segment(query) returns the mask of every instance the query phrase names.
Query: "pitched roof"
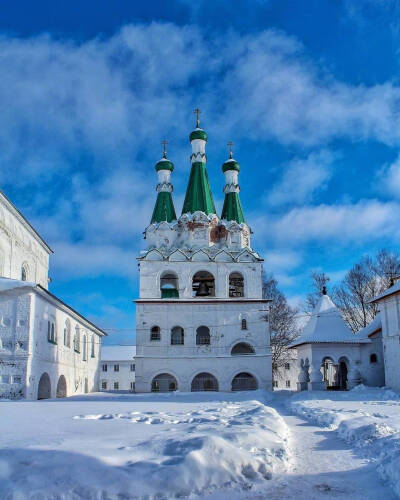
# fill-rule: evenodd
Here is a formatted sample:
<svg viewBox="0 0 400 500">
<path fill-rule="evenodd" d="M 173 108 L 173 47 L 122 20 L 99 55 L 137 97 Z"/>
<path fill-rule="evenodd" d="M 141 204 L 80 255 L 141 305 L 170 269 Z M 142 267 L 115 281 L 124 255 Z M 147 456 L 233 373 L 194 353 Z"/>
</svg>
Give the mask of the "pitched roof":
<svg viewBox="0 0 400 500">
<path fill-rule="evenodd" d="M 122 361 L 131 360 L 135 357 L 136 353 L 136 346 L 128 345 L 124 346 L 120 345 L 116 346 L 101 346 L 101 361 Z"/>
<path fill-rule="evenodd" d="M 224 219 L 228 221 L 235 221 L 239 224 L 245 222 L 245 220 L 240 200 L 239 193 L 235 192 L 229 192 L 225 194 L 224 204 L 222 211 L 221 219 Z"/>
<path fill-rule="evenodd" d="M 390 295 L 400 292 L 400 280 L 398 280 L 395 284 L 376 297 L 371 300 L 370 302 L 376 302 Z"/>
<path fill-rule="evenodd" d="M 358 337 L 363 338 L 367 338 L 371 335 L 382 329 L 382 322 L 381 315 L 379 312 L 375 317 L 367 326 L 360 330 L 357 334 Z"/>
<path fill-rule="evenodd" d="M 370 339 L 360 338 L 352 333 L 342 317 L 339 310 L 328 295 L 322 295 L 314 309 L 309 320 L 304 329 L 302 335 L 293 342 L 290 347 L 294 347 L 302 344 L 311 343 L 369 343 Z"/>
<path fill-rule="evenodd" d="M 106 332 L 98 327 L 93 323 L 67 304 L 39 284 L 32 282 L 30 282 L 0 277 L 0 293 L 15 289 L 26 288 L 32 290 L 51 302 L 55 303 L 62 309 L 66 310 L 70 314 L 87 324 L 88 328 L 93 328 L 98 335 L 103 336 L 107 336 Z"/>
<path fill-rule="evenodd" d="M 165 222 L 163 221 L 170 222 L 176 220 L 176 215 L 172 198 L 172 194 L 169 192 L 162 191 L 158 193 L 155 206 L 153 212 L 151 220 L 151 224 L 156 223 Z"/>
</svg>

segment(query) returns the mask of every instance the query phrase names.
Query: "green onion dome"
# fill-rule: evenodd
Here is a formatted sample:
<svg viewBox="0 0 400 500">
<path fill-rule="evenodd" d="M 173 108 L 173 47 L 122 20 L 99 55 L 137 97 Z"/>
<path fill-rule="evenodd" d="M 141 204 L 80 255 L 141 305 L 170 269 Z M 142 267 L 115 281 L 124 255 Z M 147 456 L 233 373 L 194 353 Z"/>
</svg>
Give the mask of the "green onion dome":
<svg viewBox="0 0 400 500">
<path fill-rule="evenodd" d="M 174 170 L 174 166 L 172 162 L 166 158 L 163 158 L 157 162 L 155 166 L 155 170 L 157 171 L 164 170 L 170 170 L 171 172 Z"/>
<path fill-rule="evenodd" d="M 229 158 L 222 166 L 222 170 L 225 174 L 226 171 L 233 170 L 240 171 L 240 166 L 238 162 L 232 158 Z"/>
<path fill-rule="evenodd" d="M 190 142 L 196 139 L 200 139 L 206 141 L 207 141 L 207 133 L 202 129 L 198 127 L 191 132 L 191 133 L 189 137 L 190 138 Z"/>
</svg>

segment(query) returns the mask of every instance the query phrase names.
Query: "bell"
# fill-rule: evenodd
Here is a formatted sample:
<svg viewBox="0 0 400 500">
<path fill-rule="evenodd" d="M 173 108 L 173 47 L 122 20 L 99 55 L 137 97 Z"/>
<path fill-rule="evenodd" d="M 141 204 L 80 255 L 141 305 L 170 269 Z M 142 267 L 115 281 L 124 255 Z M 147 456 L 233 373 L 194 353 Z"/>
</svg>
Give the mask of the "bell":
<svg viewBox="0 0 400 500">
<path fill-rule="evenodd" d="M 196 296 L 202 297 L 203 296 L 208 296 L 209 294 L 209 288 L 206 282 L 202 281 L 201 281 L 199 285 L 199 287 L 196 293 Z"/>
</svg>

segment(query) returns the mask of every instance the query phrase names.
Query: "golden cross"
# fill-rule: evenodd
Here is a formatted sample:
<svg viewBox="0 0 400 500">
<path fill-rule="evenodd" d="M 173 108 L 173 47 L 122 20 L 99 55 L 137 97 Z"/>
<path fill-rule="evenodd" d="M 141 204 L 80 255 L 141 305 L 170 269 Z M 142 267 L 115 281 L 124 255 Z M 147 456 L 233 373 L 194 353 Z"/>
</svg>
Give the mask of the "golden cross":
<svg viewBox="0 0 400 500">
<path fill-rule="evenodd" d="M 163 146 L 163 157 L 165 158 L 167 157 L 166 146 L 169 143 L 164 139 L 161 143 Z"/>
<path fill-rule="evenodd" d="M 233 152 L 232 148 L 234 144 L 232 141 L 229 141 L 227 144 L 229 148 L 229 158 L 232 158 L 233 156 Z"/>
<path fill-rule="evenodd" d="M 198 108 L 197 107 L 194 111 L 194 114 L 196 114 L 196 126 L 198 127 L 200 125 L 200 121 L 199 116 L 201 114 L 201 110 Z"/>
</svg>

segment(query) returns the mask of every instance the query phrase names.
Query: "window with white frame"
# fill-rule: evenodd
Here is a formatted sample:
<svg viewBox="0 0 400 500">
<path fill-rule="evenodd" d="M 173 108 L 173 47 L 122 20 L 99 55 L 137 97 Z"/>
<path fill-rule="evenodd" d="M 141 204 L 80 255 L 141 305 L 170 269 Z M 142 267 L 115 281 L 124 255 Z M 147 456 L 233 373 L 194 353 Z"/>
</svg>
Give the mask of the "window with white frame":
<svg viewBox="0 0 400 500">
<path fill-rule="evenodd" d="M 107 389 L 107 381 L 103 380 L 102 383 L 102 389 L 105 390 Z"/>
<path fill-rule="evenodd" d="M 85 334 L 84 333 L 82 340 L 82 357 L 83 361 L 87 361 L 87 338 Z"/>
<path fill-rule="evenodd" d="M 290 380 L 286 380 L 286 388 L 290 388 Z"/>
<path fill-rule="evenodd" d="M 114 390 L 119 390 L 119 382 L 117 381 L 115 382 L 114 383 Z"/>
<path fill-rule="evenodd" d="M 92 334 L 91 339 L 91 357 L 94 358 L 95 358 L 95 338 L 94 334 Z"/>
<path fill-rule="evenodd" d="M 119 364 L 115 364 L 114 367 L 114 372 L 119 372 Z"/>
<path fill-rule="evenodd" d="M 275 380 L 273 382 L 273 387 L 277 388 L 278 386 L 278 382 L 279 381 Z"/>
<path fill-rule="evenodd" d="M 107 372 L 107 364 L 103 364 L 102 366 L 102 370 L 103 372 Z"/>
<path fill-rule="evenodd" d="M 285 363 L 285 368 L 286 370 L 290 370 L 290 363 Z"/>
<path fill-rule="evenodd" d="M 130 366 L 130 370 L 131 372 L 135 372 L 135 364 L 131 364 Z"/>
<path fill-rule="evenodd" d="M 133 391 L 135 390 L 135 383 L 136 382 L 132 381 L 130 383 L 130 390 Z"/>
<path fill-rule="evenodd" d="M 71 337 L 71 327 L 69 319 L 67 319 L 65 323 L 64 332 L 64 346 L 69 347 L 70 347 Z"/>
<path fill-rule="evenodd" d="M 19 376 L 13 376 L 13 383 L 17 384 L 21 384 L 22 382 L 22 378 Z"/>
</svg>

